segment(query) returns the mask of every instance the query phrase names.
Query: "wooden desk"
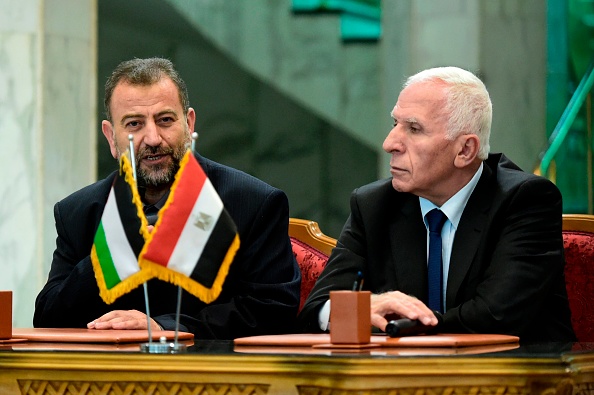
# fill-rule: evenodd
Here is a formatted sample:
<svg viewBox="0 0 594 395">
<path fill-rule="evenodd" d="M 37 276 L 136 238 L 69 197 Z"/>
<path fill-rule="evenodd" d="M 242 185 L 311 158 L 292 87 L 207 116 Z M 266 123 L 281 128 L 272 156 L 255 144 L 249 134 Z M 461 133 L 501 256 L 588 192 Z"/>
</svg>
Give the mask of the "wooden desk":
<svg viewBox="0 0 594 395">
<path fill-rule="evenodd" d="M 107 395 L 142 394 L 160 395 L 193 394 L 330 394 L 455 395 L 590 395 L 594 394 L 594 345 L 578 345 L 555 348 L 550 345 L 529 347 L 495 353 L 473 355 L 421 356 L 384 355 L 371 352 L 346 354 L 342 353 L 311 354 L 294 352 L 269 354 L 235 352 L 228 342 L 201 342 L 190 353 L 171 355 L 149 355 L 124 350 L 107 352 L 91 351 L 61 351 L 54 345 L 55 350 L 37 351 L 19 348 L 0 350 L 0 394 Z"/>
</svg>

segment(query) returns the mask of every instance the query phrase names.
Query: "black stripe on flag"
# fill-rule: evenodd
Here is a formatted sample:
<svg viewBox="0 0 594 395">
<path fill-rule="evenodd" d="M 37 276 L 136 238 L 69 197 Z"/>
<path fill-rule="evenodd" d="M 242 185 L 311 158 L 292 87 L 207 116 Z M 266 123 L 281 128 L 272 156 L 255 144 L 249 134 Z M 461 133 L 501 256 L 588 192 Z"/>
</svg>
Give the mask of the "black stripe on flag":
<svg viewBox="0 0 594 395">
<path fill-rule="evenodd" d="M 221 265 L 236 235 L 236 228 L 235 224 L 225 209 L 223 209 L 214 228 L 190 277 L 207 288 L 211 288 L 215 280 Z"/>
<path fill-rule="evenodd" d="M 138 216 L 137 209 L 133 201 L 133 197 L 130 185 L 125 181 L 124 177 L 117 174 L 114 183 L 114 193 L 116 200 L 118 210 L 124 231 L 132 249 L 136 256 L 139 255 L 144 245 L 144 239 L 140 233 L 141 221 Z"/>
</svg>

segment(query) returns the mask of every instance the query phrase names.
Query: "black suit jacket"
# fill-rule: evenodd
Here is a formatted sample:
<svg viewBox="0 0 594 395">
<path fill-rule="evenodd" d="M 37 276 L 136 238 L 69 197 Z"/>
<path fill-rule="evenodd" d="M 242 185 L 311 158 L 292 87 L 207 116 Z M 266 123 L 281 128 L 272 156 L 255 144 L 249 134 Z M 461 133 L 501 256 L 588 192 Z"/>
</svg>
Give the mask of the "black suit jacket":
<svg viewBox="0 0 594 395">
<path fill-rule="evenodd" d="M 241 243 L 218 299 L 208 306 L 184 290 L 181 308 L 181 330 L 193 332 L 198 338 L 215 338 L 228 339 L 251 335 L 285 333 L 293 330 L 299 302 L 300 272 L 293 255 L 288 234 L 288 200 L 284 193 L 245 173 L 219 164 L 197 155 L 198 160 L 237 226 Z M 142 286 L 123 296 L 110 305 L 105 304 L 100 297 L 89 254 L 115 174 L 72 194 L 55 205 L 54 212 L 58 237 L 47 284 L 37 297 L 33 322 L 35 327 L 86 327 L 87 323 L 112 310 L 134 309 L 146 312 Z M 148 287 L 151 315 L 164 329 L 174 329 L 177 294 L 177 286 L 157 280 L 149 280 Z"/>
<path fill-rule="evenodd" d="M 495 333 L 519 335 L 522 341 L 553 340 L 574 340 L 565 286 L 562 229 L 562 202 L 559 190 L 548 180 L 523 172 L 502 154 L 492 154 L 484 163 L 483 173 L 462 214 L 452 247 L 446 295 L 446 309 L 442 331 L 453 333 Z M 299 318 L 303 331 L 319 331 L 317 320 L 318 312 L 332 289 L 351 289 L 358 270 L 365 274 L 365 289 L 378 293 L 396 290 L 412 295 L 427 303 L 427 234 L 423 221 L 418 197 L 408 193 L 399 193 L 393 189 L 390 178 L 364 186 L 354 191 L 351 198 L 351 213 L 326 267 L 308 298 Z"/>
</svg>

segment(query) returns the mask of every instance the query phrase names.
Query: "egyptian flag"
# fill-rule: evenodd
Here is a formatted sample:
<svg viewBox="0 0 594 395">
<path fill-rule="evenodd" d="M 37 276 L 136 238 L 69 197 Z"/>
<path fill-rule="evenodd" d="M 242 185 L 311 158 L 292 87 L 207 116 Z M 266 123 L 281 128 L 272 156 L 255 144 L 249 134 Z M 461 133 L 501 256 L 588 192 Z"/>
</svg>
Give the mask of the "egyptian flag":
<svg viewBox="0 0 594 395">
<path fill-rule="evenodd" d="M 122 155 L 120 162 L 120 170 L 114 181 L 99 225 L 95 236 L 91 254 L 91 258 L 101 297 L 107 304 L 111 304 L 119 297 L 135 288 L 150 278 L 146 272 L 142 272 L 138 264 L 138 256 L 143 247 L 146 233 L 146 219 L 142 210 L 142 204 L 136 188 L 128 155 Z"/>
<path fill-rule="evenodd" d="M 146 270 L 152 276 L 179 286 L 206 303 L 211 303 L 219 296 L 223 284 L 240 243 L 235 224 L 225 209 L 221 200 L 210 181 L 192 153 L 188 150 L 182 160 L 168 198 L 159 214 L 159 218 L 153 230 L 149 235 L 139 257 L 139 264 L 142 270 Z"/>
</svg>

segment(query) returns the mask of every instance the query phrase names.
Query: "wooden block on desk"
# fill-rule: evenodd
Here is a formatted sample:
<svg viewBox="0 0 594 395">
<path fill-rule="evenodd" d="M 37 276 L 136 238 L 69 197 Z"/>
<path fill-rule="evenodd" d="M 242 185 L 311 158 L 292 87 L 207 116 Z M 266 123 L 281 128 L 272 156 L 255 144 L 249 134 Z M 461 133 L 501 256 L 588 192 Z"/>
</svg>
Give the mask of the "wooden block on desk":
<svg viewBox="0 0 594 395">
<path fill-rule="evenodd" d="M 0 339 L 4 340 L 12 338 L 12 291 L 0 291 Z"/>
<path fill-rule="evenodd" d="M 346 344 L 367 345 L 370 341 L 371 332 L 370 309 L 370 291 L 330 291 L 330 298 L 331 307 L 330 314 L 330 339 L 332 344 Z"/>
</svg>

